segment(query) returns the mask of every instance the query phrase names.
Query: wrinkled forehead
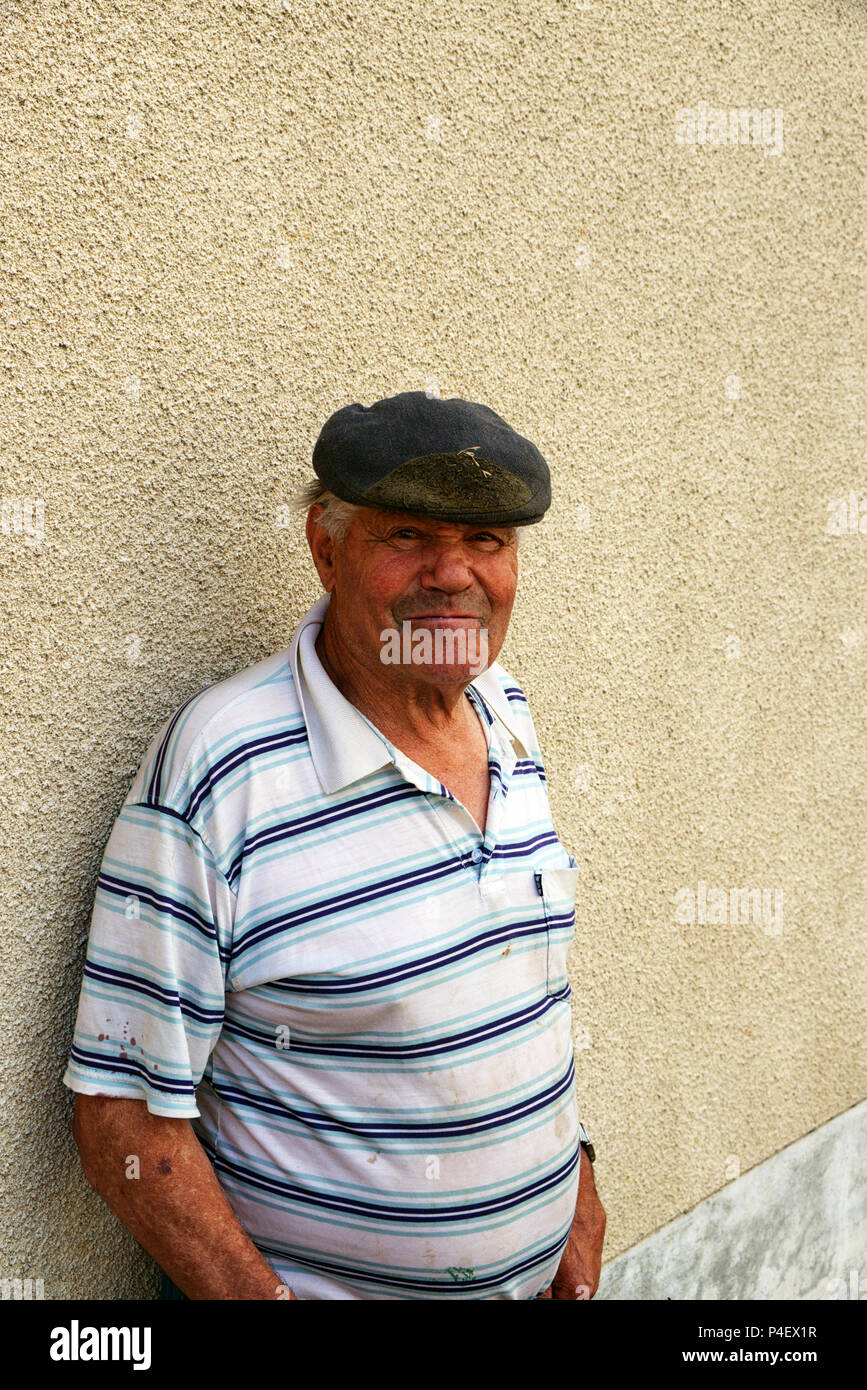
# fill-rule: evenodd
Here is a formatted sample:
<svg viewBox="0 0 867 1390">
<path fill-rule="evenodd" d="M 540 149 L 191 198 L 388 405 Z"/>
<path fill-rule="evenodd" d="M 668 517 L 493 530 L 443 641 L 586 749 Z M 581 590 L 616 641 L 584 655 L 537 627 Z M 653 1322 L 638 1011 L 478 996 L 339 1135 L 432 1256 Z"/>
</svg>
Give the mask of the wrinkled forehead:
<svg viewBox="0 0 867 1390">
<path fill-rule="evenodd" d="M 511 525 L 480 523 L 476 521 L 444 520 L 415 512 L 365 507 L 359 507 L 357 517 L 368 530 L 380 535 L 395 527 L 412 527 L 429 535 L 446 538 L 458 538 L 484 532 L 506 538 L 515 536 L 519 528 Z"/>
</svg>

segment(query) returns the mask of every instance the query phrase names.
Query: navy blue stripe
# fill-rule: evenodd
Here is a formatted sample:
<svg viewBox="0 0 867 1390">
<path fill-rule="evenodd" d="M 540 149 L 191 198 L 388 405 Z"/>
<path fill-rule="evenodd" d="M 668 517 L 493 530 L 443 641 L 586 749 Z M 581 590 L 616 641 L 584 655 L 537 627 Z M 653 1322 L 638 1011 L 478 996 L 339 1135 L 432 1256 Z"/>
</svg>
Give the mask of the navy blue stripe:
<svg viewBox="0 0 867 1390">
<path fill-rule="evenodd" d="M 536 850 L 546 845 L 559 843 L 556 833 L 552 830 L 541 832 L 530 840 L 514 842 L 504 842 L 496 847 L 490 858 L 494 859 L 504 859 L 528 857 Z"/>
<path fill-rule="evenodd" d="M 184 998 L 176 991 L 167 990 L 142 977 L 122 971 L 101 966 L 92 962 L 87 962 L 84 971 L 85 976 L 99 983 L 116 985 L 147 996 L 157 1001 L 177 1008 L 185 1015 L 203 1023 L 219 1022 L 223 1017 L 223 1009 L 215 1010 L 207 1010 Z"/>
<path fill-rule="evenodd" d="M 234 947 L 234 958 L 278 933 L 331 914 L 404 891 L 408 888 L 436 881 L 464 869 L 463 858 L 451 859 L 391 878 L 379 881 L 365 888 L 351 890 L 327 899 L 321 899 L 306 907 L 265 921 L 249 931 Z"/>
<path fill-rule="evenodd" d="M 400 1138 L 427 1139 L 437 1137 L 451 1138 L 480 1133 L 505 1126 L 528 1117 L 551 1104 L 569 1089 L 574 1075 L 574 1063 L 571 1059 L 565 1076 L 525 1101 L 468 1119 L 462 1119 L 432 1122 L 380 1121 L 355 1121 L 351 1123 L 323 1117 L 320 1112 L 298 1109 L 264 1096 L 254 1096 L 238 1087 L 222 1082 L 218 1086 L 212 1077 L 211 1085 L 218 1098 L 226 1102 L 283 1118 L 291 1118 L 317 1132 L 348 1134 L 358 1138 Z"/>
<path fill-rule="evenodd" d="M 142 1076 L 146 1078 L 150 1086 L 159 1091 L 186 1096 L 195 1096 L 195 1085 L 190 1081 L 183 1080 L 171 1081 L 163 1077 L 157 1077 L 141 1062 L 134 1058 L 106 1060 L 103 1054 L 88 1052 L 74 1045 L 70 1051 L 73 1058 L 88 1068 L 111 1073 L 127 1073 L 135 1077 Z"/>
<path fill-rule="evenodd" d="M 508 941 L 547 933 L 549 923 L 541 917 L 504 925 L 478 935 L 463 943 L 457 943 L 441 951 L 420 957 L 380 972 L 344 979 L 306 977 L 269 982 L 269 986 L 290 994 L 339 995 L 356 993 L 389 985 L 433 971 Z"/>
<path fill-rule="evenodd" d="M 169 743 L 179 719 L 183 712 L 201 692 L 197 690 L 183 703 L 172 718 L 159 748 L 149 786 L 146 801 L 151 802 L 159 801 L 161 777 Z"/>
<path fill-rule="evenodd" d="M 550 1191 L 570 1176 L 580 1160 L 580 1143 L 560 1167 L 546 1177 L 536 1179 L 516 1191 L 503 1193 L 499 1196 L 449 1205 L 434 1205 L 429 1208 L 398 1206 L 328 1193 L 313 1191 L 287 1179 L 268 1177 L 252 1170 L 219 1152 L 212 1159 L 214 1167 L 251 1189 L 255 1189 L 312 1207 L 404 1225 L 415 1225 L 452 1223 L 484 1218 L 511 1210 Z"/>
<path fill-rule="evenodd" d="M 476 1291 L 498 1289 L 516 1277 L 546 1263 L 562 1252 L 568 1237 L 568 1227 L 563 1235 L 549 1246 L 500 1272 L 468 1281 L 453 1280 L 446 1282 L 441 1279 L 368 1272 L 361 1269 L 318 1258 L 314 1259 L 295 1254 L 292 1250 L 284 1251 L 259 1241 L 255 1242 L 260 1252 L 278 1262 L 288 1262 L 307 1267 L 315 1273 L 328 1273 L 347 1280 L 375 1284 L 381 1287 L 406 1290 L 418 1293 L 430 1292 L 442 1295 L 466 1296 L 466 1291 L 471 1290 L 471 1296 L 476 1296 Z"/>
<path fill-rule="evenodd" d="M 308 740 L 306 728 L 303 724 L 300 728 L 271 734 L 239 745 L 209 766 L 208 771 L 192 792 L 184 813 L 190 820 L 197 813 L 205 797 L 213 790 L 217 783 L 239 767 L 260 755 L 281 749 L 305 744 Z"/>
<path fill-rule="evenodd" d="M 513 771 L 513 775 L 532 776 L 538 776 L 542 781 L 546 780 L 543 764 L 525 760 L 515 764 Z"/>
<path fill-rule="evenodd" d="M 299 1040 L 293 1032 L 291 1036 L 291 1047 L 285 1052 L 315 1056 L 383 1058 L 389 1060 L 396 1060 L 439 1055 L 463 1049 L 508 1033 L 544 1015 L 558 1002 L 551 996 L 546 995 L 537 1003 L 516 1013 L 463 1032 L 412 1044 L 325 1043 Z M 263 1047 L 273 1049 L 276 1035 L 227 1018 L 222 1033 L 242 1037 Z"/>
<path fill-rule="evenodd" d="M 488 707 L 486 702 L 479 692 L 471 686 L 466 689 L 467 696 L 476 709 L 479 711 L 489 727 L 493 725 L 493 716 Z"/>
<path fill-rule="evenodd" d="M 503 1270 L 501 1274 L 465 1281 L 454 1279 L 449 1283 L 428 1279 L 371 1273 L 323 1260 L 314 1261 L 292 1253 L 286 1253 L 260 1242 L 257 1247 L 264 1255 L 269 1255 L 278 1262 L 289 1260 L 294 1264 L 306 1266 L 315 1272 L 326 1272 L 350 1281 L 355 1280 L 387 1288 L 414 1291 L 420 1296 L 425 1292 L 458 1296 L 467 1289 L 472 1290 L 471 1296 L 476 1297 L 476 1290 L 488 1290 L 503 1287 L 513 1278 L 546 1262 L 562 1251 L 568 1236 L 568 1230 L 557 1242 L 534 1256 Z"/>
<path fill-rule="evenodd" d="M 129 881 L 101 872 L 98 877 L 98 887 L 109 893 L 119 897 L 133 896 L 167 914 L 192 926 L 210 941 L 216 941 L 216 931 L 213 925 L 189 907 L 165 895 L 145 887 L 134 881 Z"/>
<path fill-rule="evenodd" d="M 146 801 L 141 803 L 137 802 L 129 804 L 136 806 L 143 806 L 150 810 L 156 810 L 162 813 L 178 820 L 198 839 L 202 838 L 199 833 L 186 819 L 179 811 L 165 804 L 158 802 L 150 802 Z"/>
<path fill-rule="evenodd" d="M 366 811 L 407 799 L 417 798 L 424 795 L 418 788 L 404 784 L 396 788 L 389 787 L 358 797 L 334 807 L 285 821 L 262 830 L 246 841 L 230 865 L 227 877 L 231 882 L 242 869 L 245 859 L 264 846 L 346 820 Z"/>
</svg>

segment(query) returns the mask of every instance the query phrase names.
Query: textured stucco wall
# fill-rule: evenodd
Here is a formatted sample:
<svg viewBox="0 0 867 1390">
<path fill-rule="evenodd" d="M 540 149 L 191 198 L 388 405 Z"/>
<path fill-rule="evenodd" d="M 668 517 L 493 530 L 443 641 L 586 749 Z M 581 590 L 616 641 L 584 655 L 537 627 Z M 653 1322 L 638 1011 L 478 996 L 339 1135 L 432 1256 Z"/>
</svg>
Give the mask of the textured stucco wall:
<svg viewBox="0 0 867 1390">
<path fill-rule="evenodd" d="M 283 645 L 317 590 L 300 529 L 279 511 L 307 472 L 317 428 L 336 406 L 421 387 L 487 402 L 538 443 L 553 468 L 556 504 L 527 547 L 519 600 L 503 660 L 526 686 L 544 746 L 559 832 L 584 866 L 573 973 L 580 1100 L 599 1150 L 597 1180 L 609 1211 L 607 1256 L 614 1256 L 865 1094 L 865 533 L 828 534 L 828 502 L 867 499 L 862 400 L 865 7 L 858 3 L 681 0 L 351 4 L 289 0 L 31 5 L 10 0 L 2 14 L 3 393 L 1 398 L 4 752 L 0 788 L 7 842 L 2 906 L 3 1274 L 44 1277 L 47 1296 L 133 1297 L 152 1288 L 153 1268 L 85 1184 L 67 1131 L 72 1098 L 61 1087 L 99 858 L 118 807 L 154 730 L 188 694 Z M 782 891 L 783 926 L 678 924 L 675 894 L 701 883 Z M 698 104 L 767 110 L 769 145 L 678 143 L 678 111 Z"/>
</svg>

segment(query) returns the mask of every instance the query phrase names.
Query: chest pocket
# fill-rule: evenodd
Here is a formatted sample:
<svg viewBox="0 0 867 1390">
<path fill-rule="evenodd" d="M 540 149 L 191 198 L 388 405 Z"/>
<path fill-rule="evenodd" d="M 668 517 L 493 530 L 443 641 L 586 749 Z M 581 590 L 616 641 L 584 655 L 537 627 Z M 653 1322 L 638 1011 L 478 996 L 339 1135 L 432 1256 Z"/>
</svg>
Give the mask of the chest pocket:
<svg viewBox="0 0 867 1390">
<path fill-rule="evenodd" d="M 576 867 L 546 869 L 536 872 L 535 876 L 537 889 L 542 898 L 547 931 L 547 995 L 558 995 L 568 990 L 566 965 L 569 948 L 574 937 L 576 892 L 580 869 Z"/>
</svg>

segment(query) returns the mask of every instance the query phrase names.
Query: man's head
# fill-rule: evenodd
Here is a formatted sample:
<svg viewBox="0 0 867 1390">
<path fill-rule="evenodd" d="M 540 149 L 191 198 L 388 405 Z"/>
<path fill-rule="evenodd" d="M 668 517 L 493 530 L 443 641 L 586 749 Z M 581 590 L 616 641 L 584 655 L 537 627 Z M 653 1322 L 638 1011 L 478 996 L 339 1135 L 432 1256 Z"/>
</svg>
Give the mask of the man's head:
<svg viewBox="0 0 867 1390">
<path fill-rule="evenodd" d="M 308 507 L 307 536 L 319 576 L 331 599 L 327 621 L 332 637 L 355 664 L 380 677 L 389 668 L 392 679 L 461 688 L 497 657 L 504 641 L 515 595 L 519 528 L 539 519 L 550 503 L 550 478 L 540 453 L 488 408 L 457 399 L 444 401 L 409 391 L 368 408 L 355 404 L 336 412 L 323 427 L 312 456 L 318 479 L 298 501 Z"/>
<path fill-rule="evenodd" d="M 337 508 L 336 537 L 320 524 L 324 506 L 319 502 L 308 511 L 307 538 L 323 587 L 330 593 L 329 622 L 334 623 L 341 646 L 364 668 L 395 667 L 393 674 L 434 684 L 463 686 L 496 658 L 505 638 L 517 586 L 517 533 L 515 527 L 486 527 L 469 523 L 444 522 L 425 516 L 357 506 L 348 516 Z"/>
</svg>

